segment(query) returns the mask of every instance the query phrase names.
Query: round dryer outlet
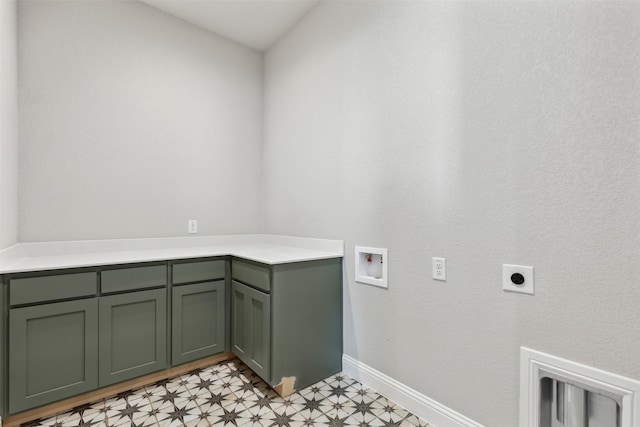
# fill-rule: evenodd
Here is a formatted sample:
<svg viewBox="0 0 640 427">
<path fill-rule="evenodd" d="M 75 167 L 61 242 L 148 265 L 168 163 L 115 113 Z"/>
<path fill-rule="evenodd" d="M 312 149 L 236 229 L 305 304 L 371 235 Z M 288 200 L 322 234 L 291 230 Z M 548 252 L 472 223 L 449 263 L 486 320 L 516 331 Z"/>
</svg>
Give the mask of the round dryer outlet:
<svg viewBox="0 0 640 427">
<path fill-rule="evenodd" d="M 533 267 L 529 266 L 521 266 L 517 265 L 503 264 L 503 290 L 513 292 L 528 294 L 534 295 L 534 280 Z"/>
</svg>

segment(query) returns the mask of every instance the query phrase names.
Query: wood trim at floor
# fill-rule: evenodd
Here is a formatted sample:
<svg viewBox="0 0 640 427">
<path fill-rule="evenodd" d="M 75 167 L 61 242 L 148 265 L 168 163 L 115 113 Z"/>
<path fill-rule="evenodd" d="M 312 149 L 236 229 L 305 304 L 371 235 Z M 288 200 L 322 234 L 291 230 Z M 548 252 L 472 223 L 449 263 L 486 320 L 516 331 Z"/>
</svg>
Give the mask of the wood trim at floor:
<svg viewBox="0 0 640 427">
<path fill-rule="evenodd" d="M 76 407 L 95 402 L 108 398 L 129 390 L 134 390 L 144 386 L 149 385 L 162 380 L 182 375 L 194 370 L 221 363 L 236 358 L 233 353 L 227 352 L 188 363 L 158 372 L 113 385 L 40 407 L 10 416 L 2 420 L 2 427 L 15 427 L 33 420 L 48 418 L 56 414 L 66 412 Z"/>
</svg>

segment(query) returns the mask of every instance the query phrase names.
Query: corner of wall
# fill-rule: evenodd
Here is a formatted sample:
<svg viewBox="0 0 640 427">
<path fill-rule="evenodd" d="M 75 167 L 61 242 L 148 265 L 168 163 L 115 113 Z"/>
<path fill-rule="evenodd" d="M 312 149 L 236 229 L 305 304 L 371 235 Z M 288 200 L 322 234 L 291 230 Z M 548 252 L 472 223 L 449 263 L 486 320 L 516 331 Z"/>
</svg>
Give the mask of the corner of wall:
<svg viewBox="0 0 640 427">
<path fill-rule="evenodd" d="M 17 242 L 18 222 L 18 131 L 17 62 L 17 0 L 0 1 L 0 250 Z"/>
</svg>

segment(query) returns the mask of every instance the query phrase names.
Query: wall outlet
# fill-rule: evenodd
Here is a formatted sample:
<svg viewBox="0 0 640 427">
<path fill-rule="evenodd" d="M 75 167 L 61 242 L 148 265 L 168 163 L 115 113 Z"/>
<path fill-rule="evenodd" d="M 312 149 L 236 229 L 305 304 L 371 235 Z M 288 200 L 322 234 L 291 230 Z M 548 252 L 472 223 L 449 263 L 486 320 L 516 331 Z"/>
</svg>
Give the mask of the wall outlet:
<svg viewBox="0 0 640 427">
<path fill-rule="evenodd" d="M 521 266 L 517 265 L 503 264 L 503 290 L 513 292 L 529 294 L 534 295 L 534 278 L 533 267 L 529 266 Z"/>
<path fill-rule="evenodd" d="M 432 257 L 432 278 L 435 280 L 446 281 L 446 259 L 444 258 Z"/>
<path fill-rule="evenodd" d="M 188 220 L 188 233 L 190 234 L 194 234 L 198 232 L 198 221 L 196 220 Z"/>
</svg>

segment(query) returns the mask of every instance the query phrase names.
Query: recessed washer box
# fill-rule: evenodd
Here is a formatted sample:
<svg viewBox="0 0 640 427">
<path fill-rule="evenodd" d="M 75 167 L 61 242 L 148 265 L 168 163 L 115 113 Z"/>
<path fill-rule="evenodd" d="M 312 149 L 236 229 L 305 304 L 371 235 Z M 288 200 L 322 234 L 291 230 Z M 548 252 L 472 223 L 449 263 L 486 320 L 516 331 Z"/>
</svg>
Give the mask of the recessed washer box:
<svg viewBox="0 0 640 427">
<path fill-rule="evenodd" d="M 368 284 L 384 288 L 388 288 L 388 250 L 385 248 L 378 248 L 355 246 L 355 282 Z"/>
</svg>

